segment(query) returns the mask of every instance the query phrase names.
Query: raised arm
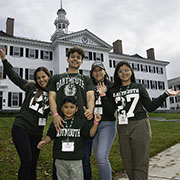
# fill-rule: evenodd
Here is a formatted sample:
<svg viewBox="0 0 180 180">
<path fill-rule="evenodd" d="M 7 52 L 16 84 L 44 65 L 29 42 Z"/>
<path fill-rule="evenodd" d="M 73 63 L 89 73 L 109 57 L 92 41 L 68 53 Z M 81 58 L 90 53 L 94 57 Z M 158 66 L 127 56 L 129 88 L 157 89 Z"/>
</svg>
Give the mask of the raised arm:
<svg viewBox="0 0 180 180">
<path fill-rule="evenodd" d="M 180 91 L 180 90 L 178 91 L 174 91 L 173 89 L 169 89 L 164 92 L 163 94 L 156 98 L 152 100 L 150 98 L 148 93 L 146 89 L 142 86 L 140 90 L 141 90 L 141 101 L 143 105 L 148 112 L 152 112 L 156 110 L 159 106 L 160 107 L 165 100 L 168 96 L 175 96 L 179 95 Z"/>
<path fill-rule="evenodd" d="M 28 82 L 27 80 L 21 78 L 14 70 L 12 65 L 6 60 L 6 56 L 5 54 L 6 50 L 6 46 L 3 46 L 3 50 L 0 50 L 0 55 L 4 68 L 5 73 L 7 74 L 9 78 L 12 82 L 23 90 L 25 90 L 25 87 Z"/>
<path fill-rule="evenodd" d="M 58 113 L 57 109 L 56 96 L 56 92 L 54 91 L 49 91 L 49 103 L 51 112 L 53 116 L 54 120 L 53 119 L 54 125 L 55 127 L 57 132 L 60 132 L 61 131 L 61 127 L 64 128 L 63 124 L 61 123 L 64 122 L 64 121 L 60 115 Z"/>
</svg>

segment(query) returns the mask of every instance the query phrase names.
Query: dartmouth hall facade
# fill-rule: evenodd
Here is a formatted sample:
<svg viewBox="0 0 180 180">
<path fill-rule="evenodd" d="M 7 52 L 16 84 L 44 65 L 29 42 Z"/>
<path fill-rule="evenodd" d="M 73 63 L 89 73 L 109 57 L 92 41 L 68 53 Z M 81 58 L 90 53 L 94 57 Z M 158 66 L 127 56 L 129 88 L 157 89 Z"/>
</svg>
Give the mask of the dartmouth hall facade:
<svg viewBox="0 0 180 180">
<path fill-rule="evenodd" d="M 105 67 L 111 81 L 113 81 L 113 75 L 116 64 L 120 61 L 128 61 L 132 66 L 134 70 L 137 82 L 144 84 L 151 98 L 155 98 L 164 92 L 168 88 L 168 84 L 166 70 L 166 66 L 170 63 L 165 61 L 155 59 L 154 48 L 147 49 L 147 57 L 142 57 L 138 54 L 128 55 L 123 53 L 122 42 L 121 40 L 116 40 L 110 45 L 87 29 L 71 33 L 68 32 L 69 21 L 66 17 L 66 11 L 61 7 L 57 12 L 57 16 L 54 22 L 55 28 L 55 32 L 51 35 L 49 43 L 42 40 L 34 40 L 23 37 L 16 37 L 14 34 L 14 19 L 8 17 L 6 23 L 6 31 L 0 30 L 0 47 L 5 44 L 7 47 L 7 59 L 13 66 L 15 71 L 24 79 L 33 80 L 33 74 L 35 69 L 39 66 L 45 66 L 51 71 L 52 75 L 65 72 L 67 69 L 66 53 L 68 49 L 74 46 L 81 46 L 85 51 L 85 56 L 84 61 L 80 68 L 80 73 L 89 76 L 90 72 L 91 64 L 96 61 L 100 61 L 104 63 Z M 24 98 L 24 92 L 10 81 L 3 70 L 2 62 L 0 62 L 0 111 L 18 111 Z M 170 109 L 169 99 L 167 99 L 159 110 L 166 110 Z"/>
</svg>

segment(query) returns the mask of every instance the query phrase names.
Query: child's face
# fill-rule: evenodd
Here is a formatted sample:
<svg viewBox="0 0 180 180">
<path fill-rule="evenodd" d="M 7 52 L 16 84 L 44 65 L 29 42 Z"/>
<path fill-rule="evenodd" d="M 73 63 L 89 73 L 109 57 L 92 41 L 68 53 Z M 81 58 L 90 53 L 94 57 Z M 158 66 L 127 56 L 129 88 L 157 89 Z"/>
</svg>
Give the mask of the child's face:
<svg viewBox="0 0 180 180">
<path fill-rule="evenodd" d="M 82 57 L 79 53 L 75 52 L 72 54 L 70 54 L 69 58 L 67 60 L 69 64 L 69 67 L 72 68 L 78 69 L 82 63 L 83 62 Z"/>
<path fill-rule="evenodd" d="M 69 102 L 65 102 L 67 103 L 63 104 L 62 109 L 62 111 L 66 119 L 71 119 L 77 111 L 78 109 L 78 107 L 76 105 Z"/>
</svg>

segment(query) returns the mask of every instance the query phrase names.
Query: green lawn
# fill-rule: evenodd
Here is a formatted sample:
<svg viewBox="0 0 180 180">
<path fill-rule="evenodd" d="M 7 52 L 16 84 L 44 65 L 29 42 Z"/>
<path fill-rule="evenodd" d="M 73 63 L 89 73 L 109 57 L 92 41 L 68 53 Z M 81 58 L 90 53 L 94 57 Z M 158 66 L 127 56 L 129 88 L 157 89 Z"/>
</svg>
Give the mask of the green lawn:
<svg viewBox="0 0 180 180">
<path fill-rule="evenodd" d="M 14 118 L 6 118 L 2 117 L 4 118 L 0 118 L 0 180 L 13 180 L 17 179 L 17 172 L 19 164 L 19 160 L 14 146 L 12 142 L 11 135 L 11 128 Z M 151 156 L 152 156 L 175 144 L 180 141 L 180 122 L 171 122 L 151 121 L 152 135 L 152 140 L 150 152 Z M 38 163 L 37 171 L 39 180 L 51 180 L 52 154 L 52 142 L 43 149 L 41 151 Z M 116 136 L 110 155 L 110 159 L 112 167 L 113 173 L 113 177 L 117 173 L 123 171 L 122 161 L 119 153 L 119 149 L 117 136 Z M 167 119 L 180 119 L 180 114 L 155 113 L 151 113 L 149 117 L 167 117 Z M 92 153 L 91 163 L 92 161 L 93 180 L 99 180 L 98 169 L 97 171 L 96 161 Z M 50 122 L 52 120 L 52 119 L 48 121 Z M 46 126 L 45 133 L 47 129 Z"/>
</svg>

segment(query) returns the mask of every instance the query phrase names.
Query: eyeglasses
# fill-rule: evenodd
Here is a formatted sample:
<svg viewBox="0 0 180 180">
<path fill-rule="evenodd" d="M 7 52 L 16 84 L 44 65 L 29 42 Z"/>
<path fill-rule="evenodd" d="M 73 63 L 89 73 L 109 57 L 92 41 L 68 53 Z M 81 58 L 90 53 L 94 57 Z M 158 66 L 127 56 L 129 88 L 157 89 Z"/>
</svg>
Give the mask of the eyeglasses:
<svg viewBox="0 0 180 180">
<path fill-rule="evenodd" d="M 123 73 L 131 71 L 129 70 L 131 69 L 127 68 L 123 70 L 119 70 L 118 73 Z"/>
</svg>

